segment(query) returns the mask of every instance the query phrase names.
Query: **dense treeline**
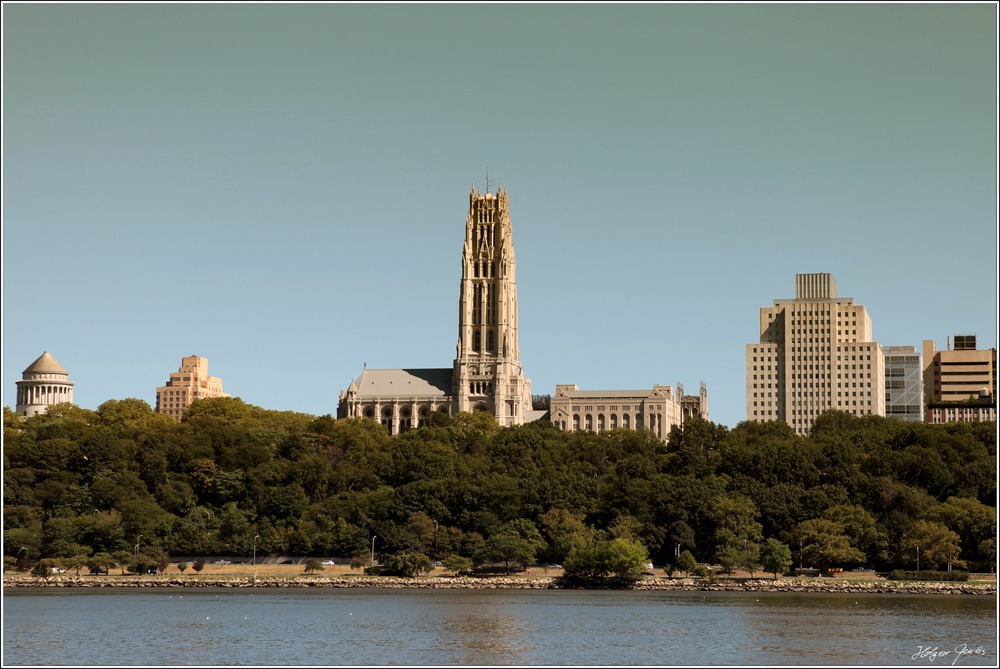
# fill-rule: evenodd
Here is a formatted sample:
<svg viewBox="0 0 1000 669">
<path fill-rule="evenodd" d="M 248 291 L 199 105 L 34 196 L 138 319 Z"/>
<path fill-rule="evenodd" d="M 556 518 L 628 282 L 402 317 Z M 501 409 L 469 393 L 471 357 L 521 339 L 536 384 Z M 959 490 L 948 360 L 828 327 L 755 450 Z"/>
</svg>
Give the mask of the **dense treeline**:
<svg viewBox="0 0 1000 669">
<path fill-rule="evenodd" d="M 44 415 L 22 420 L 4 408 L 4 555 L 22 560 L 152 551 L 186 556 L 272 554 L 360 556 L 369 554 L 375 535 L 377 555 L 465 556 L 475 562 L 521 560 L 563 561 L 573 547 L 619 538 L 640 542 L 656 564 L 674 564 L 683 551 L 703 562 L 779 571 L 789 566 L 931 569 L 951 564 L 989 572 L 995 559 L 996 424 L 925 425 L 833 412 L 821 416 L 809 438 L 797 437 L 785 423 L 742 423 L 733 429 L 703 421 L 690 422 L 664 444 L 647 433 L 627 430 L 565 434 L 544 423 L 500 429 L 488 414 L 434 415 L 433 424 L 391 438 L 377 422 L 264 410 L 229 398 L 196 401 L 181 424 L 153 412 L 143 400 L 107 401 L 95 411 L 59 404 Z"/>
</svg>

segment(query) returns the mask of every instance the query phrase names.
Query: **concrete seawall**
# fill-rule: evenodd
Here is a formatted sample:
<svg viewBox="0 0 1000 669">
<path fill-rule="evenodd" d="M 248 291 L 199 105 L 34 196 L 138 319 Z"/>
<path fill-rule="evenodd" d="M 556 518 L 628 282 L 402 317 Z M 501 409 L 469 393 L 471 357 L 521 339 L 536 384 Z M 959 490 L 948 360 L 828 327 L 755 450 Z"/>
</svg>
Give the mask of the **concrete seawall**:
<svg viewBox="0 0 1000 669">
<path fill-rule="evenodd" d="M 67 588 L 356 588 L 491 589 L 575 589 L 580 587 L 567 584 L 555 578 L 455 577 L 421 577 L 411 578 L 358 576 L 352 577 L 301 576 L 290 578 L 217 577 L 183 576 L 76 576 L 62 575 L 45 578 L 30 576 L 4 576 L 4 587 Z M 857 593 L 997 595 L 996 583 L 872 581 L 859 581 L 828 579 L 754 579 L 737 581 L 721 580 L 675 579 L 654 577 L 641 580 L 629 589 L 636 590 L 682 591 Z"/>
</svg>

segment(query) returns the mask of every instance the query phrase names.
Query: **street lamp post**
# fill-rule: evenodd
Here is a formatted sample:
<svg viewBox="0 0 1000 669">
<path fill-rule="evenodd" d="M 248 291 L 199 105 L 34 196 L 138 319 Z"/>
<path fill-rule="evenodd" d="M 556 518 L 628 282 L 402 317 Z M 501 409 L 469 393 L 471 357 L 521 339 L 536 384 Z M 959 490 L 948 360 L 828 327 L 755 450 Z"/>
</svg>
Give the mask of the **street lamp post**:
<svg viewBox="0 0 1000 669">
<path fill-rule="evenodd" d="M 376 536 L 372 537 L 371 560 L 371 566 L 375 566 L 375 542 Z"/>
<path fill-rule="evenodd" d="M 918 547 L 916 548 L 917 562 L 917 571 L 919 574 L 920 568 L 920 548 Z"/>
<path fill-rule="evenodd" d="M 256 542 L 260 539 L 260 535 L 255 535 L 253 539 L 253 556 L 252 565 L 255 566 L 256 564 Z"/>
<path fill-rule="evenodd" d="M 137 542 L 135 548 L 135 556 L 137 557 L 139 554 L 139 550 L 141 542 L 141 538 L 144 536 L 140 534 L 137 538 Z"/>
</svg>

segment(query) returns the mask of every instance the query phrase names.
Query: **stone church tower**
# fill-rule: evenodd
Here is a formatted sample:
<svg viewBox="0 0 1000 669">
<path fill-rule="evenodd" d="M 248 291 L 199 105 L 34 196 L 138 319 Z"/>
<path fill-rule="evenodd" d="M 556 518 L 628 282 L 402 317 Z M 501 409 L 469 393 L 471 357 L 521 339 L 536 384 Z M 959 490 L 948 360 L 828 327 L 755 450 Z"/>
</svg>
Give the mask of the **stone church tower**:
<svg viewBox="0 0 1000 669">
<path fill-rule="evenodd" d="M 520 361 L 518 343 L 518 309 L 515 276 L 515 262 L 507 192 L 500 188 L 493 194 L 487 191 L 479 194 L 473 186 L 470 195 L 463 251 L 459 303 L 459 327 L 456 357 L 451 368 L 365 369 L 339 397 L 337 418 L 364 417 L 379 421 L 392 436 L 425 425 L 435 411 L 454 416 L 458 412 L 486 411 L 493 415 L 500 426 L 512 426 L 539 419 L 545 411 L 532 411 L 530 383 L 524 376 Z"/>
<path fill-rule="evenodd" d="M 507 192 L 499 186 L 496 193 L 478 193 L 474 186 L 470 193 L 463 254 L 459 306 L 459 333 L 452 385 L 458 411 L 486 410 L 492 413 L 500 426 L 521 425 L 531 410 L 530 382 L 524 378 L 518 348 L 518 308 L 515 275 L 516 267 Z"/>
</svg>

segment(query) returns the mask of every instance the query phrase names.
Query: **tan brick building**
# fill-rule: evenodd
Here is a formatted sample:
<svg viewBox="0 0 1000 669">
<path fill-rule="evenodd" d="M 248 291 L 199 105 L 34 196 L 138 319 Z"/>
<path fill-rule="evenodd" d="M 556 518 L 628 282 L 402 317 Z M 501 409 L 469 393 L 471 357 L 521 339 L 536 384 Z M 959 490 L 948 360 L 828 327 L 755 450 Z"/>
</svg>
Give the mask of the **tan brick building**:
<svg viewBox="0 0 1000 669">
<path fill-rule="evenodd" d="M 798 435 L 808 434 L 816 418 L 825 411 L 840 410 L 856 415 L 885 415 L 884 361 L 882 349 L 872 338 L 872 323 L 865 307 L 854 303 L 853 298 L 838 298 L 836 283 L 830 273 L 796 274 L 795 298 L 775 300 L 773 306 L 760 308 L 760 342 L 746 345 L 746 400 L 747 420 L 758 422 L 777 420 L 786 421 Z"/>
<path fill-rule="evenodd" d="M 208 359 L 196 356 L 183 357 L 181 366 L 177 373 L 171 373 L 168 381 L 165 386 L 157 388 L 155 412 L 169 415 L 179 421 L 184 415 L 193 400 L 217 397 L 229 397 L 222 389 L 222 379 L 208 375 Z"/>
<path fill-rule="evenodd" d="M 976 335 L 954 335 L 954 342 L 949 338 L 947 350 L 937 351 L 933 340 L 923 340 L 924 387 L 929 403 L 965 402 L 973 399 L 977 401 L 981 395 L 996 396 L 997 369 L 996 349 L 977 350 Z"/>
</svg>

